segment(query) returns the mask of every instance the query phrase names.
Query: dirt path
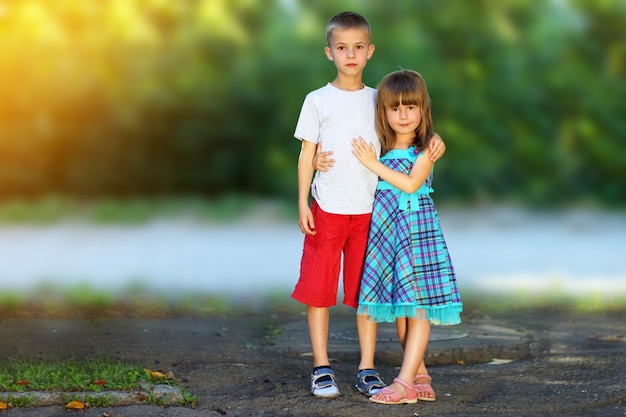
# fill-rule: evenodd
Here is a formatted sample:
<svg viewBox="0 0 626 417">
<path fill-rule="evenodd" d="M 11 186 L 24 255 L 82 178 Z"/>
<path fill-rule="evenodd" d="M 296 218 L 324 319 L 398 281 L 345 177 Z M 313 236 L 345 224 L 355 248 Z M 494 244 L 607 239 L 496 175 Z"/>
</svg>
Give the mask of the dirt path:
<svg viewBox="0 0 626 417">
<path fill-rule="evenodd" d="M 171 370 L 197 398 L 198 404 L 193 408 L 136 405 L 106 409 L 91 408 L 79 415 L 97 417 L 109 413 L 116 417 L 127 416 L 343 416 L 347 417 L 388 416 L 586 416 L 611 417 L 626 416 L 626 392 L 623 385 L 626 372 L 626 323 L 624 313 L 608 315 L 571 314 L 563 312 L 527 311 L 497 318 L 467 315 L 466 321 L 478 324 L 492 324 L 520 331 L 529 336 L 530 343 L 541 343 L 546 347 L 529 358 L 494 364 L 452 364 L 432 366 L 430 370 L 437 395 L 437 402 L 398 406 L 373 405 L 351 388 L 356 364 L 345 356 L 338 355 L 333 363 L 343 395 L 335 400 L 317 400 L 308 391 L 311 360 L 302 350 L 272 346 L 268 326 L 278 329 L 305 319 L 298 316 L 280 317 L 268 311 L 249 316 L 155 319 L 51 320 L 4 320 L 0 322 L 0 354 L 5 358 L 102 357 L 132 361 L 148 367 Z M 28 409 L 12 409 L 4 415 L 44 417 L 69 415 L 60 405 Z M 386 363 L 379 359 L 378 368 L 385 381 L 389 381 L 397 374 L 396 363 Z M 334 320 L 353 320 L 353 316 L 339 317 Z M 358 353 L 356 343 L 353 354 Z"/>
</svg>

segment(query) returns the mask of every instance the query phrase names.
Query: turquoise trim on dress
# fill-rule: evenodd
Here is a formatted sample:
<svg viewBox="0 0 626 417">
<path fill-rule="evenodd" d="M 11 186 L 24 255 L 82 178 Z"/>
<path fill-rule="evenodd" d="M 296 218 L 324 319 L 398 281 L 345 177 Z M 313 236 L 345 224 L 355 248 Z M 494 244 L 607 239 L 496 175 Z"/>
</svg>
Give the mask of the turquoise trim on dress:
<svg viewBox="0 0 626 417">
<path fill-rule="evenodd" d="M 440 306 L 426 307 L 411 305 L 412 304 L 402 305 L 359 304 L 357 315 L 365 315 L 369 316 L 371 321 L 376 322 L 394 322 L 399 318 L 412 318 L 416 316 L 418 310 L 424 310 L 427 318 L 432 325 L 455 325 L 461 323 L 460 314 L 463 312 L 462 303 L 457 303 Z"/>
</svg>

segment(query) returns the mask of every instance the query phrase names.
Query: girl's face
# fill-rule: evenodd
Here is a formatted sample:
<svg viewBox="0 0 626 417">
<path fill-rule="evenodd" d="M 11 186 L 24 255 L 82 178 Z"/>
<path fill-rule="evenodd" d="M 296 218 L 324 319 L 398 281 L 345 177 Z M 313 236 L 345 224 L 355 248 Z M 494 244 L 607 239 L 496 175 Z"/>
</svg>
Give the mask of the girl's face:
<svg viewBox="0 0 626 417">
<path fill-rule="evenodd" d="M 404 138 L 407 139 L 412 139 L 416 136 L 416 131 L 421 121 L 421 111 L 419 106 L 411 104 L 412 105 L 401 104 L 396 107 L 391 107 L 386 109 L 387 120 L 390 126 L 396 134 L 396 140 Z"/>
</svg>

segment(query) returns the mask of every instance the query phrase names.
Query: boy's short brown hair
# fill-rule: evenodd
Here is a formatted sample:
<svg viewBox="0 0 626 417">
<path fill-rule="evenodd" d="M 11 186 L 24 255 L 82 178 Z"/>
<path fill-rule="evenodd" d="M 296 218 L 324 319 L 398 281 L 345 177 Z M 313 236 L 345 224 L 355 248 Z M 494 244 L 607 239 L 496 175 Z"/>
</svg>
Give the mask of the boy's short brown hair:
<svg viewBox="0 0 626 417">
<path fill-rule="evenodd" d="M 333 16 L 329 21 L 326 27 L 326 37 L 327 45 L 330 46 L 330 44 L 332 33 L 335 29 L 360 29 L 367 32 L 371 41 L 371 27 L 367 19 L 358 13 L 346 11 Z"/>
</svg>

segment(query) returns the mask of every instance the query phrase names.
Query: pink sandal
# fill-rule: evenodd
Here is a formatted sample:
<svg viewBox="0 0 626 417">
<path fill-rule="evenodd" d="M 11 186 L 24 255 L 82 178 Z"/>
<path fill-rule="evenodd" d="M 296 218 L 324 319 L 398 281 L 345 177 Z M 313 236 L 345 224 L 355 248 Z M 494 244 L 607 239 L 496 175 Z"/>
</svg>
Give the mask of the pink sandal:
<svg viewBox="0 0 626 417">
<path fill-rule="evenodd" d="M 371 397 L 370 396 L 370 401 L 381 404 L 411 404 L 417 402 L 417 396 L 416 390 L 414 385 L 410 384 L 403 380 L 399 378 L 395 378 L 393 381 L 403 386 L 407 391 L 406 397 L 402 397 L 395 391 L 389 387 L 383 388 L 381 392 Z"/>
<path fill-rule="evenodd" d="M 428 401 L 430 402 L 435 401 L 435 394 L 433 389 L 431 385 L 432 379 L 428 374 L 417 374 L 414 379 L 414 385 L 416 392 L 416 398 L 421 401 Z M 428 383 L 419 383 L 415 382 L 419 379 L 428 379 Z M 428 393 L 432 394 L 432 397 L 429 396 L 419 395 L 424 393 Z"/>
</svg>

